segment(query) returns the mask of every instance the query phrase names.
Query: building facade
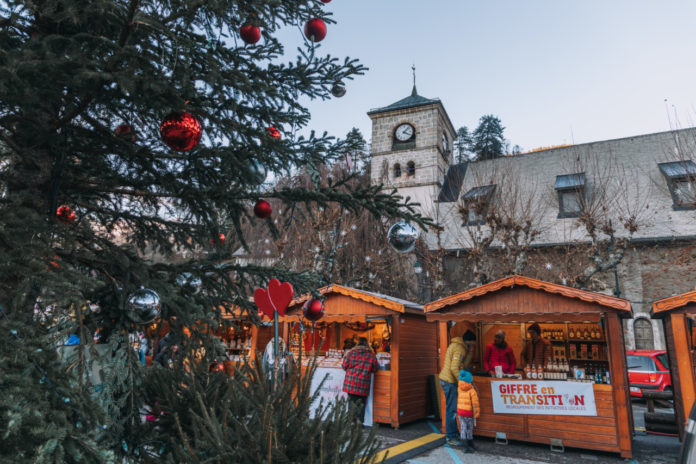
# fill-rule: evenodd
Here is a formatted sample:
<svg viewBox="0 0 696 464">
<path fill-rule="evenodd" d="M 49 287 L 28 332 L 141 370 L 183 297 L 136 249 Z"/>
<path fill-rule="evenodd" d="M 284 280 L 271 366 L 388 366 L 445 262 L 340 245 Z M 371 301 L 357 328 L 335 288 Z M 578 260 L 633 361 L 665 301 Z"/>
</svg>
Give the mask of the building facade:
<svg viewBox="0 0 696 464">
<path fill-rule="evenodd" d="M 696 289 L 696 217 L 694 191 L 696 167 L 692 160 L 696 141 L 696 130 L 688 129 L 569 146 L 483 161 L 455 164 L 453 160 L 455 129 L 439 99 L 429 99 L 418 95 L 415 86 L 411 95 L 391 105 L 369 111 L 372 122 L 371 182 L 392 188 L 420 203 L 422 213 L 433 218 L 442 228 L 439 234 L 431 230 L 425 237 L 431 252 L 440 254 L 441 277 L 440 295 L 462 291 L 473 283 L 471 252 L 481 246 L 488 257 L 485 274 L 488 281 L 505 276 L 496 274 L 520 268 L 523 274 L 550 281 L 578 286 L 630 299 L 636 317 L 624 323 L 627 348 L 664 349 L 664 337 L 660 323 L 649 318 L 650 305 L 654 300 Z M 529 238 L 518 232 L 526 224 L 533 232 Z M 512 257 L 518 261 L 508 266 L 498 266 Z M 498 223 L 493 227 L 492 217 L 497 217 Z"/>
</svg>

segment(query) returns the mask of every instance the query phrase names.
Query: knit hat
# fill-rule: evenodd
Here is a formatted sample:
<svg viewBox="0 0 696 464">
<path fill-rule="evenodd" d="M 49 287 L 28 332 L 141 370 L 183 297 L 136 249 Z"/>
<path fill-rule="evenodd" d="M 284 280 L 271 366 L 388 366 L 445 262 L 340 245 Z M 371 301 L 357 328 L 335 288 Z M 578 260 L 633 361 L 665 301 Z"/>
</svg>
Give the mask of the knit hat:
<svg viewBox="0 0 696 464">
<path fill-rule="evenodd" d="M 473 381 L 473 377 L 471 373 L 466 370 L 462 369 L 461 371 L 460 369 L 459 379 L 460 381 L 464 381 L 465 382 L 470 383 Z"/>
<path fill-rule="evenodd" d="M 476 336 L 471 330 L 467 330 L 462 336 L 464 341 L 474 341 L 476 340 Z"/>
</svg>

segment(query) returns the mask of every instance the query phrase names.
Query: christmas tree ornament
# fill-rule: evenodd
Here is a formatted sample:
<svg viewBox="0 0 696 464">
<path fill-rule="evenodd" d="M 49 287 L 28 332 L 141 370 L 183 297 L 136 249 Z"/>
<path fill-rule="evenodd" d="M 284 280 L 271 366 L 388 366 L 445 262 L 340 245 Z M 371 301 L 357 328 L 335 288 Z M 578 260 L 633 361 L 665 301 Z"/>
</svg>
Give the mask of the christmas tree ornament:
<svg viewBox="0 0 696 464">
<path fill-rule="evenodd" d="M 315 18 L 310 20 L 305 24 L 304 29 L 304 33 L 307 38 L 308 39 L 314 42 L 318 42 L 322 41 L 325 37 L 327 32 L 327 28 L 325 22 L 320 18 Z"/>
<path fill-rule="evenodd" d="M 247 23 L 240 27 L 239 34 L 243 41 L 247 44 L 255 44 L 260 40 L 261 36 L 261 32 L 260 28 L 251 24 Z"/>
<path fill-rule="evenodd" d="M 261 184 L 265 181 L 267 176 L 267 172 L 264 166 L 257 161 L 252 159 L 249 165 L 250 174 L 251 174 L 249 179 L 251 183 L 256 185 Z"/>
<path fill-rule="evenodd" d="M 254 207 L 254 214 L 259 218 L 264 219 L 270 217 L 272 213 L 272 208 L 269 202 L 265 200 L 259 200 Z"/>
<path fill-rule="evenodd" d="M 306 319 L 310 321 L 315 322 L 319 320 L 324 316 L 325 312 L 325 307 L 322 301 L 315 299 L 311 299 L 305 302 L 302 308 L 303 316 Z"/>
<path fill-rule="evenodd" d="M 326 4 L 326 3 L 330 3 L 332 1 L 330 0 L 321 0 L 322 2 Z"/>
<path fill-rule="evenodd" d="M 335 83 L 332 87 L 331 92 L 334 97 L 339 98 L 343 97 L 346 93 L 346 89 L 344 86 L 339 83 Z"/>
<path fill-rule="evenodd" d="M 149 289 L 141 288 L 132 293 L 128 298 L 126 306 L 127 315 L 130 320 L 137 324 L 149 324 L 161 316 L 161 300 L 159 295 L 154 291 Z"/>
<path fill-rule="evenodd" d="M 395 251 L 402 253 L 411 252 L 414 248 L 419 235 L 418 230 L 412 225 L 403 221 L 400 221 L 391 226 L 388 232 L 388 242 Z"/>
<path fill-rule="evenodd" d="M 195 117 L 189 113 L 181 111 L 179 112 L 173 112 L 168 115 L 162 123 L 160 127 L 160 132 L 162 139 L 167 146 L 176 151 L 183 152 L 188 151 L 197 146 L 201 139 L 202 133 L 201 125 Z"/>
<path fill-rule="evenodd" d="M 70 225 L 74 223 L 76 219 L 76 215 L 74 211 L 70 207 L 66 205 L 62 205 L 57 208 L 56 215 L 57 219 L 67 225 Z"/>
<path fill-rule="evenodd" d="M 210 240 L 211 244 L 213 244 L 213 246 L 216 242 L 217 240 L 217 243 L 224 244 L 226 240 L 226 238 L 224 234 L 223 233 L 219 233 L 217 237 Z"/>
<path fill-rule="evenodd" d="M 129 139 L 133 142 L 135 142 L 137 138 L 130 124 L 123 123 L 117 126 L 114 130 L 114 135 L 118 137 L 122 137 L 128 139 Z"/>
<path fill-rule="evenodd" d="M 195 294 L 199 293 L 202 287 L 202 280 L 198 277 L 188 272 L 185 272 L 177 277 L 176 282 L 183 290 L 189 293 Z"/>
<path fill-rule="evenodd" d="M 282 283 L 277 279 L 270 279 L 268 289 L 260 288 L 256 289 L 254 293 L 254 301 L 260 311 L 270 318 L 274 320 L 274 312 L 277 311 L 280 316 L 285 316 L 285 312 L 293 297 L 294 292 L 291 284 L 287 282 Z"/>
<path fill-rule="evenodd" d="M 281 134 L 276 128 L 271 126 L 272 127 L 268 127 L 268 131 L 270 136 L 275 139 L 279 139 L 281 138 Z"/>
</svg>

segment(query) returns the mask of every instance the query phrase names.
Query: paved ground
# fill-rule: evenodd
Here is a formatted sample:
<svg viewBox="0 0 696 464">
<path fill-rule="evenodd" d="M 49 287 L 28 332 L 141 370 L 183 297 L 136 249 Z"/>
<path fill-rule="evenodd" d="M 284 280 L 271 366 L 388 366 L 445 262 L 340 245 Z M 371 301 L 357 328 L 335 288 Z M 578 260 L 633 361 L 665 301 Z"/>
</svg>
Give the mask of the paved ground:
<svg viewBox="0 0 696 464">
<path fill-rule="evenodd" d="M 596 464 L 614 464 L 631 462 L 641 464 L 673 464 L 678 460 L 681 444 L 677 438 L 647 434 L 643 431 L 643 413 L 645 409 L 645 403 L 633 403 L 636 432 L 633 443 L 634 455 L 633 460 L 622 459 L 618 454 L 576 449 L 566 449 L 563 454 L 550 451 L 549 446 L 519 442 L 511 442 L 507 445 L 497 445 L 492 438 L 476 438 L 475 442 L 478 449 L 476 453 L 466 454 L 459 449 L 445 445 L 424 453 L 407 461 L 413 464 L 424 464 L 428 463 L 449 464 L 475 463 L 508 464 L 516 463 L 523 464 L 548 463 L 571 464 L 583 463 Z M 397 430 L 381 425 L 377 431 L 383 449 L 437 431 L 435 422 L 425 420 L 406 425 Z"/>
</svg>

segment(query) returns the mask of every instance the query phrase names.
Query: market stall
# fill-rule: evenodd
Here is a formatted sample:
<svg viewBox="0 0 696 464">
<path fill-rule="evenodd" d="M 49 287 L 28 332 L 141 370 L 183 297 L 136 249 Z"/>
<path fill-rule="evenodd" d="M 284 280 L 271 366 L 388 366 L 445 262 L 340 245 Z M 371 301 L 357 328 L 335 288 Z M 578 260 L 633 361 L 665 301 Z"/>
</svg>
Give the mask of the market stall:
<svg viewBox="0 0 696 464">
<path fill-rule="evenodd" d="M 334 389 L 338 395 L 342 387 L 343 372 L 341 362 L 347 346 L 359 337 L 365 337 L 376 352 L 380 367 L 373 380 L 373 421 L 395 426 L 425 417 L 429 414 L 428 376 L 437 373 L 437 334 L 435 324 L 426 322 L 422 306 L 405 300 L 334 284 L 319 290 L 324 299 L 325 314 L 312 329 L 308 328 L 301 336 L 300 323 L 303 303 L 312 297 L 307 295 L 292 302 L 284 318 L 283 336 L 297 360 L 302 342 L 303 362 L 314 353 L 318 358 L 319 377 L 329 373 L 328 381 L 336 384 L 324 384 L 327 390 Z"/>
<path fill-rule="evenodd" d="M 451 337 L 458 336 L 466 330 L 472 330 L 477 336 L 476 355 L 472 370 L 480 399 L 481 414 L 473 431 L 478 435 L 550 444 L 554 449 L 566 446 L 616 452 L 629 459 L 632 454 L 631 439 L 633 431 L 621 318 L 631 317 L 630 301 L 520 276 L 512 276 L 426 304 L 425 309 L 427 320 L 438 322 L 442 364 Z M 486 346 L 500 328 L 506 332 L 506 341 L 517 359 L 517 370 L 503 378 L 491 377 L 482 367 L 482 355 Z M 525 366 L 520 357 L 531 323 L 538 323 L 541 328 L 541 336 L 549 341 L 550 354 L 542 366 Z M 444 413 L 442 427 L 444 432 Z"/>
<path fill-rule="evenodd" d="M 687 420 L 696 397 L 696 380 L 694 370 L 696 366 L 696 330 L 694 330 L 694 319 L 696 319 L 696 291 L 673 296 L 654 302 L 652 306 L 651 316 L 656 319 L 661 319 L 663 324 L 674 397 L 674 409 L 676 414 L 680 439 L 684 439 L 685 428 Z"/>
<path fill-rule="evenodd" d="M 223 311 L 223 319 L 233 322 L 233 326 L 228 327 L 226 330 L 220 330 L 215 334 L 220 337 L 226 348 L 225 371 L 229 373 L 233 371 L 234 367 L 244 360 L 248 360 L 252 362 L 256 361 L 257 352 L 263 351 L 267 344 L 273 337 L 273 326 L 271 321 L 263 315 L 260 326 L 252 323 L 249 317 L 244 314 L 240 308 L 235 308 L 231 310 Z"/>
</svg>

